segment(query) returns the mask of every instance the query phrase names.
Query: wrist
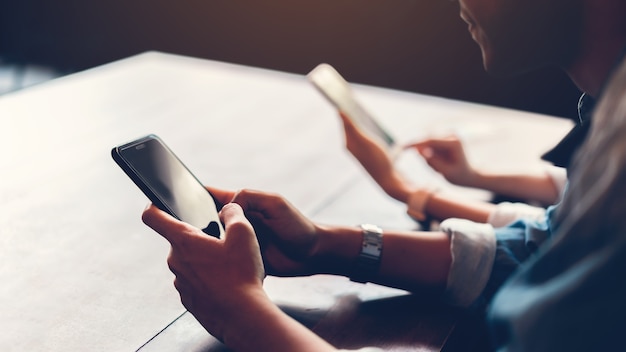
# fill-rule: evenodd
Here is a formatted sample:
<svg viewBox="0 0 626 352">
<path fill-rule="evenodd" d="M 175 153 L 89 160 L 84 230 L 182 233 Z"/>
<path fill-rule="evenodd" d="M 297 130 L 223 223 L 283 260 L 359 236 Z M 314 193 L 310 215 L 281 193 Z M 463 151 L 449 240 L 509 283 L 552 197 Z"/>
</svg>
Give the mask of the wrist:
<svg viewBox="0 0 626 352">
<path fill-rule="evenodd" d="M 317 272 L 324 274 L 342 275 L 347 276 L 349 267 L 356 259 L 360 252 L 362 244 L 362 230 L 357 227 L 345 227 L 317 225 L 318 241 L 316 248 L 311 257 L 311 260 L 315 267 Z"/>
<path fill-rule="evenodd" d="M 484 172 L 474 169 L 470 169 L 466 176 L 462 178 L 462 182 L 457 183 L 458 185 L 475 188 L 484 188 L 485 183 L 488 176 Z"/>
<path fill-rule="evenodd" d="M 332 346 L 308 329 L 289 316 L 274 303 L 261 288 L 254 287 L 244 296 L 246 297 L 239 306 L 235 307 L 222 340 L 231 350 L 240 351 L 256 351 L 260 352 L 287 351 L 318 352 L 335 350 Z"/>
<path fill-rule="evenodd" d="M 437 189 L 433 187 L 423 187 L 415 190 L 408 196 L 407 203 L 407 213 L 413 218 L 418 221 L 425 221 L 429 216 L 427 208 L 428 203 L 433 196 L 437 191 Z"/>
<path fill-rule="evenodd" d="M 352 281 L 363 283 L 370 281 L 378 271 L 381 261 L 383 246 L 383 230 L 378 226 L 371 224 L 363 224 L 360 226 L 362 233 L 362 243 L 360 252 L 352 266 L 351 272 L 349 276 Z"/>
<path fill-rule="evenodd" d="M 291 319 L 282 312 L 278 306 L 272 302 L 263 289 L 253 287 L 235 300 L 236 305 L 230 309 L 230 313 L 225 319 L 224 332 L 222 342 L 232 350 L 241 351 L 275 351 L 280 349 L 280 347 L 291 343 L 285 334 L 277 334 L 277 331 L 284 331 L 292 326 Z"/>
<path fill-rule="evenodd" d="M 235 349 L 253 338 L 244 332 L 253 333 L 256 329 L 252 326 L 262 324 L 266 315 L 270 313 L 274 305 L 262 287 L 252 286 L 243 286 L 235 292 L 231 292 L 228 297 L 221 302 L 223 314 L 210 318 L 221 320 L 221 331 L 214 331 L 207 329 L 209 332 L 217 337 L 221 337 L 222 342 L 228 346 Z"/>
<path fill-rule="evenodd" d="M 408 199 L 414 188 L 412 184 L 404 178 L 404 176 L 395 170 L 393 170 L 390 176 L 384 179 L 381 179 L 379 183 L 381 187 L 388 194 L 393 198 L 401 202 L 406 203 Z"/>
</svg>

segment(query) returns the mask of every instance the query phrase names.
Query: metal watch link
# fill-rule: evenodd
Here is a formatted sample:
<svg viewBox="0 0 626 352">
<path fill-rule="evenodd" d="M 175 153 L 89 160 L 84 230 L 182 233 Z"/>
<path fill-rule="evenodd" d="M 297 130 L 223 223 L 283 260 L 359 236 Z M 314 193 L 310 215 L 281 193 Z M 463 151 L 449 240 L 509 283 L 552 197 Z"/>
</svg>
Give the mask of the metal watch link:
<svg viewBox="0 0 626 352">
<path fill-rule="evenodd" d="M 362 224 L 361 226 L 363 237 L 361 251 L 355 263 L 350 280 L 357 282 L 364 283 L 379 269 L 383 245 L 383 230 L 378 226 L 370 224 Z"/>
</svg>

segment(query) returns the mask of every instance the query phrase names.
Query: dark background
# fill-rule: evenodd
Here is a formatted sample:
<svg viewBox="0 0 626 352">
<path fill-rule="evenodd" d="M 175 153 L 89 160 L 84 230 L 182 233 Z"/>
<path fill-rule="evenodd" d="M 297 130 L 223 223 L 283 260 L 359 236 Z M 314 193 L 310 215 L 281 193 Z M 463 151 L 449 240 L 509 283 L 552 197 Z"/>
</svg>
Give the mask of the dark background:
<svg viewBox="0 0 626 352">
<path fill-rule="evenodd" d="M 0 0 L 0 56 L 11 61 L 49 65 L 66 72 L 81 70 L 148 50 L 156 50 L 305 74 L 321 61 L 331 63 L 350 81 L 567 117 L 575 117 L 579 92 L 563 73 L 555 69 L 547 69 L 514 78 L 498 79 L 484 74 L 479 50 L 467 32 L 466 26 L 458 14 L 458 4 L 447 0 L 192 0 L 59 0 L 53 1 L 31 0 Z"/>
</svg>

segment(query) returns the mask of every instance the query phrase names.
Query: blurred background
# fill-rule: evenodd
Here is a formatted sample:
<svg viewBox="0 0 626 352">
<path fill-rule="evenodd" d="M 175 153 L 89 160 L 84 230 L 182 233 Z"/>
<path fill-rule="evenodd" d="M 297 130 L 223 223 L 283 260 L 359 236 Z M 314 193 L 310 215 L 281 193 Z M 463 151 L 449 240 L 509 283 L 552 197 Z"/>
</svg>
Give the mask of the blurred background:
<svg viewBox="0 0 626 352">
<path fill-rule="evenodd" d="M 458 14 L 458 3 L 446 0 L 396 0 L 390 1 L 358 0 L 187 0 L 183 1 L 161 0 L 0 0 L 0 92 L 11 91 L 55 77 L 89 68 L 149 50 L 155 50 L 304 74 L 321 62 L 332 63 L 349 81 L 572 118 L 576 117 L 576 103 L 580 93 L 564 74 L 555 69 L 548 69 L 513 78 L 493 78 L 484 73 L 479 49 L 472 40 Z"/>
</svg>

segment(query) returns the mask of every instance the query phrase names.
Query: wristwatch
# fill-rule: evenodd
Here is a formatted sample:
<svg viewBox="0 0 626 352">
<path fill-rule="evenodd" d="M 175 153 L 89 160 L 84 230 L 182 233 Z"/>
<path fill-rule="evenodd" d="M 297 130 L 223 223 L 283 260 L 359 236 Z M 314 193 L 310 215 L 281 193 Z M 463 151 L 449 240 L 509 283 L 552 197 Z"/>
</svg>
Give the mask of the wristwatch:
<svg viewBox="0 0 626 352">
<path fill-rule="evenodd" d="M 370 224 L 363 224 L 360 225 L 363 235 L 363 239 L 361 251 L 355 263 L 350 280 L 357 282 L 364 283 L 379 269 L 383 245 L 383 230 L 378 226 Z"/>
</svg>

